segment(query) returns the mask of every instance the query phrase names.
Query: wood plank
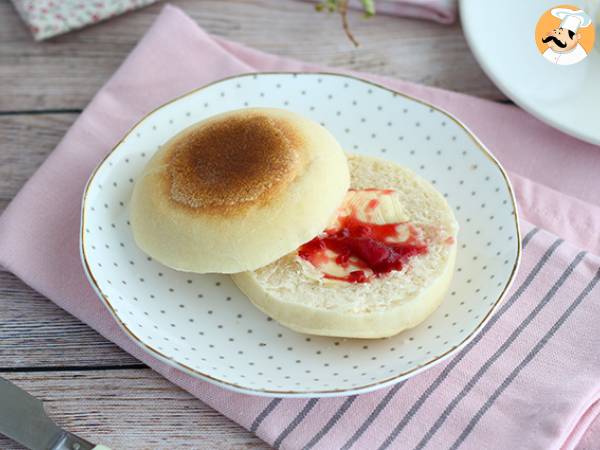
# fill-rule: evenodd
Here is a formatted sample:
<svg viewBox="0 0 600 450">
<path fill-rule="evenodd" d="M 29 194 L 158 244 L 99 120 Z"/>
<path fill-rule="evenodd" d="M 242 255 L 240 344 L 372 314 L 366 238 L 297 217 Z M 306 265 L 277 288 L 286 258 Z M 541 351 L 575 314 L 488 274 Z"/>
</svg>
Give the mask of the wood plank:
<svg viewBox="0 0 600 450">
<path fill-rule="evenodd" d="M 0 373 L 4 377 L 44 401 L 47 412 L 60 426 L 92 442 L 107 445 L 115 450 L 151 449 L 156 450 L 191 449 L 215 449 L 232 450 L 269 448 L 264 442 L 149 369 L 134 370 L 114 370 L 98 372 L 75 372 Z M 20 450 L 23 448 L 0 435 L 0 448 L 4 450 Z"/>
<path fill-rule="evenodd" d="M 317 63 L 392 76 L 494 99 L 505 98 L 481 71 L 468 49 L 459 25 L 446 26 L 431 22 L 385 16 L 364 19 L 358 12 L 351 12 L 351 26 L 361 44 L 360 48 L 354 49 L 343 33 L 337 15 L 315 12 L 311 4 L 299 1 L 263 0 L 203 0 L 173 0 L 174 4 L 181 7 L 209 32 L 270 52 Z M 9 110 L 83 107 L 120 64 L 157 16 L 164 4 L 158 4 L 114 18 L 108 21 L 40 43 L 34 43 L 9 2 L 5 0 L 0 3 L 0 86 L 10 86 L 0 97 L 0 111 Z"/>
<path fill-rule="evenodd" d="M 0 369 L 43 367 L 88 366 L 98 367 L 105 366 L 131 366 L 138 367 L 141 363 L 101 336 L 86 325 L 67 313 L 23 283 L 20 279 L 5 271 L 0 271 Z"/>
<path fill-rule="evenodd" d="M 42 163 L 60 141 L 77 116 L 72 114 L 0 115 L 0 136 L 2 136 L 2 150 L 0 154 L 0 199 L 11 199 Z"/>
</svg>

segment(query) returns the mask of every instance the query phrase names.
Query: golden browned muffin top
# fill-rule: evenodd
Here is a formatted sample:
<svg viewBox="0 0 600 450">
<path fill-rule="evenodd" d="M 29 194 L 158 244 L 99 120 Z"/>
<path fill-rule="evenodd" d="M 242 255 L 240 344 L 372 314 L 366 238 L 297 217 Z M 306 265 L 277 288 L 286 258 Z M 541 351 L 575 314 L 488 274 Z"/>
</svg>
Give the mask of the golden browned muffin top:
<svg viewBox="0 0 600 450">
<path fill-rule="evenodd" d="M 292 122 L 264 112 L 254 110 L 205 122 L 196 127 L 192 127 L 168 143 L 163 160 L 166 165 L 164 180 L 172 201 L 182 206 L 204 212 L 230 213 L 246 209 L 250 206 L 266 202 L 287 186 L 302 172 L 309 159 L 303 135 Z"/>
</svg>

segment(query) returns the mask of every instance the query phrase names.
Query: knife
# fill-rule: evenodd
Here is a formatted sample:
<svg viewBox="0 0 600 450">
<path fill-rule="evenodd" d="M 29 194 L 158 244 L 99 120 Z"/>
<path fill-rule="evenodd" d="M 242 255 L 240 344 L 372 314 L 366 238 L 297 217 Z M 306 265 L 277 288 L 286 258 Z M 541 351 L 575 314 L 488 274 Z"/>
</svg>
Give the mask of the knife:
<svg viewBox="0 0 600 450">
<path fill-rule="evenodd" d="M 42 402 L 7 380 L 0 377 L 0 434 L 3 434 L 29 449 L 34 450 L 111 450 L 107 447 L 93 444 L 77 436 L 62 429 L 49 418 L 44 410 Z"/>
</svg>

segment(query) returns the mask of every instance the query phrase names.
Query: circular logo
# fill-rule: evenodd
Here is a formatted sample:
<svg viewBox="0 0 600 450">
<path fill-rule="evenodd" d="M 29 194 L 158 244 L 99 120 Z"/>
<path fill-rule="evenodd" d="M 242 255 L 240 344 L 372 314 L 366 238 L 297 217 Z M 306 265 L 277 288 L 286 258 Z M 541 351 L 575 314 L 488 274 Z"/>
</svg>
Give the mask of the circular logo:
<svg viewBox="0 0 600 450">
<path fill-rule="evenodd" d="M 595 30 L 591 17 L 583 10 L 577 7 L 569 5 L 560 5 L 546 11 L 540 18 L 537 24 L 535 32 L 535 41 L 539 51 L 546 60 L 554 64 L 563 65 L 569 65 L 577 63 L 585 59 L 594 46 Z"/>
</svg>

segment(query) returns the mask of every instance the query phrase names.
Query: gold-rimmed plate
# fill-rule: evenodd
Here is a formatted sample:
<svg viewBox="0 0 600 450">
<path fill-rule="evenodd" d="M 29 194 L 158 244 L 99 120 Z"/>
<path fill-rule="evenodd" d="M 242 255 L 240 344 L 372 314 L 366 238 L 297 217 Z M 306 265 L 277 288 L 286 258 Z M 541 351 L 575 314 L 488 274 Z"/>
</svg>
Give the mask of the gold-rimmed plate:
<svg viewBox="0 0 600 450">
<path fill-rule="evenodd" d="M 121 326 L 144 349 L 160 359 L 195 376 L 233 390 L 251 394 L 286 397 L 338 396 L 365 392 L 396 383 L 449 357 L 481 329 L 510 285 L 520 258 L 520 239 L 513 193 L 502 167 L 460 122 L 434 107 L 366 81 L 342 75 L 319 73 L 268 73 L 236 76 L 193 91 L 159 108 L 140 121 L 106 157 L 91 176 L 82 201 L 81 256 L 91 284 Z M 326 126 L 348 151 L 381 157 L 403 164 L 435 184 L 454 209 L 460 228 L 456 269 L 450 290 L 441 307 L 419 327 L 388 339 L 370 340 L 342 339 L 301 335 L 285 328 L 256 309 L 226 275 L 200 275 L 174 271 L 152 260 L 135 246 L 129 224 L 129 202 L 134 182 L 153 153 L 173 135 L 197 121 L 228 110 L 252 106 L 284 107 L 312 118 Z"/>
</svg>

